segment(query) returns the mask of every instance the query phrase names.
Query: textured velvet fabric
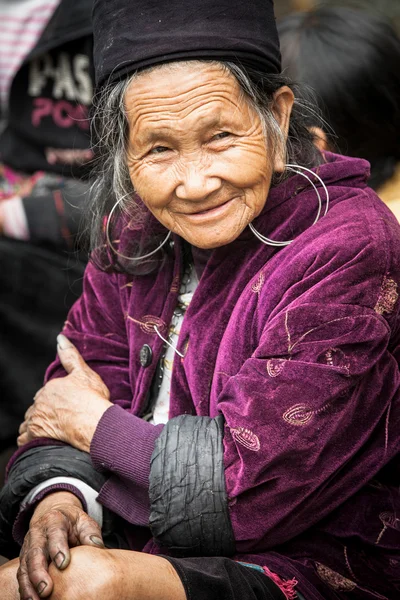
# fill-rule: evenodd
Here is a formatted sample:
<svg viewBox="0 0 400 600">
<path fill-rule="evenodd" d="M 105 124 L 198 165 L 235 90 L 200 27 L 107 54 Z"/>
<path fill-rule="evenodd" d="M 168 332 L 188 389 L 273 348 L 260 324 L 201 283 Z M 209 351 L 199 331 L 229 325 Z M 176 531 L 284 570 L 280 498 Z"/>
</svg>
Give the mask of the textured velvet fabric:
<svg viewBox="0 0 400 600">
<path fill-rule="evenodd" d="M 225 416 L 224 449 L 225 477 L 238 560 L 267 566 L 283 578 L 298 580 L 298 590 L 309 600 L 400 598 L 400 455 L 400 332 L 398 286 L 400 279 L 400 230 L 395 218 L 367 185 L 368 165 L 365 161 L 327 154 L 318 172 L 328 186 L 331 202 L 328 214 L 311 227 L 318 206 L 314 190 L 298 175 L 271 190 L 263 212 L 254 224 L 258 230 L 274 239 L 297 239 L 283 250 L 263 245 L 247 229 L 234 243 L 212 251 L 182 325 L 178 348 L 185 358 L 175 358 L 171 395 L 170 418 L 182 414 Z M 98 426 L 91 448 L 92 463 L 109 477 L 98 498 L 127 521 L 127 531 L 135 548 L 135 525 L 146 525 L 148 517 L 147 486 L 151 453 L 162 426 L 154 426 L 140 419 L 163 345 L 153 328 L 155 324 L 165 336 L 175 304 L 182 270 L 179 238 L 175 238 L 174 254 L 158 274 L 139 277 L 104 273 L 89 265 L 86 274 L 83 295 L 69 315 L 63 332 L 75 343 L 90 366 L 98 372 L 109 387 L 114 406 L 105 413 Z M 144 343 L 151 347 L 154 361 L 144 369 L 138 357 Z M 48 379 L 65 374 L 56 361 L 48 371 Z M 145 550 L 154 553 L 163 551 L 150 541 Z"/>
</svg>

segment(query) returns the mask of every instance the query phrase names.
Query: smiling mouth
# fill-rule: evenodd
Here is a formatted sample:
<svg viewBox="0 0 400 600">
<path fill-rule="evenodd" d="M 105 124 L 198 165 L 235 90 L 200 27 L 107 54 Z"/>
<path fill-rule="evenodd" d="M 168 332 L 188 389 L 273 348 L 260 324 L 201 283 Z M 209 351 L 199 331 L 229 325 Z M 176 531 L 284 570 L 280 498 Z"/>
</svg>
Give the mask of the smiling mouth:
<svg viewBox="0 0 400 600">
<path fill-rule="evenodd" d="M 235 197 L 217 206 L 213 207 L 200 211 L 192 213 L 186 213 L 184 217 L 195 218 L 210 217 L 217 216 L 225 211 L 238 197 Z"/>
</svg>

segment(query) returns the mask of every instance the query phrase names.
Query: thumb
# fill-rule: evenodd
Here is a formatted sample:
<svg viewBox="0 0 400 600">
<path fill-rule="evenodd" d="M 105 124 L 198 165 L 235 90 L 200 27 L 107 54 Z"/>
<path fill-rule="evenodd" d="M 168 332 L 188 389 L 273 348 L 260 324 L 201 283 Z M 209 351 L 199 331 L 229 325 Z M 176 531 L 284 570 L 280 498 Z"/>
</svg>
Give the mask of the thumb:
<svg viewBox="0 0 400 600">
<path fill-rule="evenodd" d="M 62 334 L 57 336 L 57 352 L 61 363 L 64 368 L 69 375 L 73 371 L 79 369 L 83 369 L 86 367 L 86 363 L 74 345 Z"/>
</svg>

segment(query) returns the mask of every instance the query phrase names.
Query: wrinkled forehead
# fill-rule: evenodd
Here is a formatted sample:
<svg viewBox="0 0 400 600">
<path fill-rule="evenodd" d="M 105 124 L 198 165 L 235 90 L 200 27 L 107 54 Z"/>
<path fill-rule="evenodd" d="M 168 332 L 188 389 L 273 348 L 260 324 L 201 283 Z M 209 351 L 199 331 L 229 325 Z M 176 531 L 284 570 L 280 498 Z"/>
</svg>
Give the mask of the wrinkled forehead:
<svg viewBox="0 0 400 600">
<path fill-rule="evenodd" d="M 234 119 L 248 117 L 249 107 L 244 95 L 236 79 L 224 66 L 217 63 L 193 61 L 188 61 L 183 63 L 174 63 L 146 71 L 134 77 L 130 83 L 125 94 L 124 102 L 126 114 L 131 127 L 145 122 L 154 126 L 162 121 L 174 120 L 177 124 L 195 114 L 197 122 L 215 121 L 216 119 L 229 116 Z"/>
</svg>

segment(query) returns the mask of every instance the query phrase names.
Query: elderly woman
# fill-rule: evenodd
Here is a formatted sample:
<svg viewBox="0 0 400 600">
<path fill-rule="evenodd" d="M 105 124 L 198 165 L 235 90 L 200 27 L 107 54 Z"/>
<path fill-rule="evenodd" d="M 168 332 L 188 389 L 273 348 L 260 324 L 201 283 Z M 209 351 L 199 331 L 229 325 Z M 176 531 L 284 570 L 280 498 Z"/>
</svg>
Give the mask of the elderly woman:
<svg viewBox="0 0 400 600">
<path fill-rule="evenodd" d="M 9 468 L 8 482 L 2 493 L 0 523 L 3 541 L 13 531 L 15 540 L 23 544 L 19 560 L 9 562 L 0 573 L 0 581 L 8 599 L 202 600 L 304 599 L 308 600 L 395 599 L 400 593 L 399 469 L 400 383 L 400 320 L 397 288 L 400 278 L 399 227 L 393 215 L 367 186 L 369 171 L 366 161 L 319 153 L 304 122 L 305 107 L 296 101 L 292 86 L 280 75 L 280 57 L 272 4 L 266 0 L 232 3 L 227 0 L 204 0 L 190 4 L 138 0 L 134 7 L 126 0 L 97 0 L 94 13 L 96 71 L 101 98 L 95 126 L 104 160 L 92 210 L 93 260 L 86 272 L 83 296 L 70 313 L 58 346 L 59 361 L 53 364 L 20 429 L 19 450 Z"/>
</svg>

